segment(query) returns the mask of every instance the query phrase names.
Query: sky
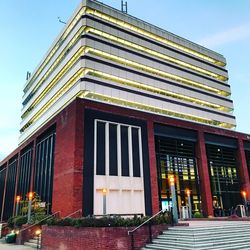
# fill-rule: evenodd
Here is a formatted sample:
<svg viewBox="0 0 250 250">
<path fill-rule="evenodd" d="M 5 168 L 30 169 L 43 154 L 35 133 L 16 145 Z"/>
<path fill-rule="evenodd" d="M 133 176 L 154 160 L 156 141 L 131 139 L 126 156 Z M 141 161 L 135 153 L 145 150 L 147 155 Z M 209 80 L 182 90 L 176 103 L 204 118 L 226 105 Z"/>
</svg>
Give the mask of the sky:
<svg viewBox="0 0 250 250">
<path fill-rule="evenodd" d="M 196 42 L 225 56 L 229 73 L 229 82 L 232 92 L 231 98 L 234 102 L 234 112 L 237 124 L 236 130 L 242 132 L 250 134 L 250 22 L 250 0 L 245 0 L 128 0 L 128 14 L 132 15 L 189 40 Z M 63 21 L 67 21 L 79 4 L 81 0 L 45 0 L 41 1 L 33 0 L 11 0 L 7 1 L 0 1 L 0 124 L 0 161 L 16 148 L 18 143 L 22 96 L 27 71 L 33 72 L 63 27 L 63 24 L 58 21 L 59 16 Z M 121 0 L 102 0 L 102 2 L 120 10 Z"/>
</svg>

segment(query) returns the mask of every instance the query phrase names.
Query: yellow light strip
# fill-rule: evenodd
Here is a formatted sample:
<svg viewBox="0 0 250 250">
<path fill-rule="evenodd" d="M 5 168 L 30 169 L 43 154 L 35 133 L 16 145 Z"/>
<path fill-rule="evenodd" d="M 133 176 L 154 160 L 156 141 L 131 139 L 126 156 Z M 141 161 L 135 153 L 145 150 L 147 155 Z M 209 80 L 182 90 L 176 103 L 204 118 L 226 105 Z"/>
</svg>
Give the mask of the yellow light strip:
<svg viewBox="0 0 250 250">
<path fill-rule="evenodd" d="M 98 56 L 100 56 L 117 62 L 123 64 L 128 65 L 147 72 L 154 74 L 183 83 L 200 88 L 223 96 L 227 96 L 231 93 L 221 90 L 205 85 L 201 83 L 184 78 L 177 75 L 173 74 L 163 71 L 144 65 L 118 56 L 92 48 L 88 47 L 85 52 L 89 52 Z"/>
<path fill-rule="evenodd" d="M 140 45 L 131 42 L 112 35 L 93 28 L 87 27 L 86 29 L 86 33 L 91 33 L 107 39 L 115 42 L 129 47 L 143 52 L 159 58 L 176 64 L 193 70 L 197 72 L 202 73 L 209 76 L 219 80 L 225 81 L 229 79 L 228 78 L 224 76 L 217 74 L 202 68 L 185 62 L 172 57 L 150 49 Z"/>
<path fill-rule="evenodd" d="M 166 96 L 170 96 L 171 97 L 189 102 L 198 104 L 227 112 L 231 111 L 231 109 L 227 107 L 205 101 L 195 98 L 169 91 L 159 88 L 158 88 L 148 85 L 134 81 L 119 77 L 112 75 L 99 71 L 92 69 L 88 69 L 88 74 L 91 75 L 113 81 L 122 84 L 129 86 L 135 87 L 141 89 Z"/>
<path fill-rule="evenodd" d="M 79 58 L 83 54 L 89 52 L 96 55 L 113 60 L 117 62 L 141 69 L 145 71 L 166 77 L 180 82 L 184 82 L 197 87 L 197 86 L 203 89 L 209 90 L 216 93 L 223 95 L 227 92 L 222 91 L 202 84 L 162 71 L 128 60 L 105 52 L 95 49 L 88 47 L 81 47 L 56 76 L 48 85 L 38 98 L 34 101 L 31 105 L 21 117 L 23 120 L 30 112 L 42 99 L 47 93 L 60 79 L 68 70 Z M 203 101 L 202 103 L 198 101 L 198 102 L 193 100 L 193 102 L 203 105 L 209 106 L 227 112 L 233 110 L 222 106 L 217 107 L 211 103 Z M 39 82 L 35 89 L 34 88 L 34 95 L 44 81 L 48 78 L 49 74 L 45 74 Z M 64 55 L 63 52 L 58 58 L 58 60 L 54 62 L 51 67 L 55 68 L 61 61 Z M 81 35 L 82 30 L 79 30 L 79 34 L 71 41 L 70 46 L 76 41 L 80 33 Z M 52 68 L 47 71 L 51 72 Z M 179 94 L 179 99 L 181 99 L 180 96 Z"/>
<path fill-rule="evenodd" d="M 221 123 L 221 122 L 196 116 L 184 114 L 185 113 L 179 113 L 169 110 L 165 109 L 161 109 L 154 106 L 151 106 L 135 102 L 128 101 L 124 99 L 113 98 L 113 97 L 108 96 L 90 92 L 88 91 L 84 91 L 78 95 L 79 96 L 77 97 L 94 99 L 107 102 L 130 107 L 139 109 L 152 112 L 154 113 L 158 113 L 163 114 L 169 116 L 176 117 L 188 120 L 196 121 L 207 124 L 220 126 L 218 125 L 224 126 L 225 123 Z M 227 127 L 230 128 L 234 127 L 233 123 L 232 125 L 227 123 Z"/>
<path fill-rule="evenodd" d="M 186 47 L 166 39 L 162 37 L 142 29 L 131 24 L 113 17 L 90 8 L 86 8 L 86 13 L 96 16 L 102 19 L 115 24 L 124 28 L 148 37 L 175 48 L 182 51 L 193 55 L 202 59 L 221 66 L 225 66 L 225 62 L 219 61 L 213 58 Z"/>
<path fill-rule="evenodd" d="M 133 107 L 157 113 L 159 113 L 167 115 L 186 119 L 200 122 L 208 124 L 217 125 L 223 127 L 231 128 L 234 125 L 226 123 L 222 123 L 217 121 L 196 116 L 184 114 L 185 113 L 179 113 L 165 109 L 161 109 L 156 107 L 151 106 L 147 106 L 147 105 L 135 102 L 128 101 L 126 100 L 113 98 L 111 97 L 98 94 L 91 93 L 88 91 L 84 93 L 86 97 L 90 97 L 96 99 L 100 99 L 100 97 L 104 97 L 105 98 L 101 100 L 103 100 L 107 99 L 108 102 L 118 103 L 116 104 L 123 105 Z M 81 69 L 59 90 L 26 124 L 21 128 L 20 132 L 22 132 L 26 130 L 29 126 L 40 118 L 42 114 L 48 110 L 53 104 L 79 80 L 81 76 L 83 76 L 87 74 L 91 74 L 91 69 Z"/>
<path fill-rule="evenodd" d="M 55 69 L 58 65 L 64 58 L 70 50 L 72 46 L 74 46 L 76 43 L 80 38 L 85 28 L 86 27 L 81 27 L 75 35 L 71 40 L 60 54 L 49 68 L 47 71 L 39 81 L 36 85 L 34 89 L 32 90 L 33 94 L 36 92 L 47 78 Z"/>
<path fill-rule="evenodd" d="M 62 45 L 64 41 L 71 31 L 75 25 L 79 20 L 81 17 L 85 12 L 86 8 L 84 7 L 85 8 L 81 8 L 78 13 L 74 18 L 62 35 L 60 38 L 48 54 L 48 55 L 43 62 L 36 72 L 33 74 L 31 78 L 28 82 L 24 89 L 24 92 L 27 92 L 30 87 L 33 83 L 34 81 L 42 71 L 61 45 Z"/>
<path fill-rule="evenodd" d="M 38 104 L 41 100 L 54 85 L 60 80 L 63 76 L 72 66 L 80 57 L 84 52 L 85 47 L 80 47 L 76 53 L 71 58 L 67 63 L 53 79 L 43 91 L 38 97 L 25 112 L 21 117 L 23 119 L 27 116 L 30 111 L 34 108 L 34 106 Z"/>
<path fill-rule="evenodd" d="M 189 84 L 197 86 L 207 90 L 212 90 L 216 93 L 223 94 L 222 90 L 218 90 L 210 87 L 190 80 L 156 69 L 134 62 L 114 55 L 95 49 L 88 47 L 81 47 L 56 76 L 48 85 L 38 98 L 34 101 L 31 105 L 21 117 L 23 120 L 30 112 L 44 97 L 47 93 L 60 79 L 66 72 L 78 59 L 82 54 L 89 52 L 99 56 L 113 60 L 117 62 L 141 69 L 145 71 L 159 75 L 182 82 L 186 82 Z M 231 109 L 221 106 L 207 102 L 192 99 L 192 102 L 218 109 L 226 112 L 231 111 Z M 36 86 L 36 92 L 40 86 L 47 78 L 48 74 L 43 77 L 39 83 L 40 85 Z M 63 53 L 54 64 L 53 68 L 57 66 L 57 65 L 61 60 Z M 183 99 L 183 97 L 175 95 L 175 98 Z M 191 102 L 191 98 L 187 100 L 190 97 L 186 97 L 186 100 Z M 75 38 L 72 43 L 77 39 Z M 173 93 L 170 95 L 174 95 Z"/>
<path fill-rule="evenodd" d="M 75 74 L 70 79 L 61 89 L 57 91 L 57 92 L 39 111 L 28 121 L 26 125 L 25 125 L 21 128 L 20 132 L 22 132 L 33 123 L 38 120 L 40 116 L 50 108 L 56 101 L 72 87 L 80 78 L 84 73 L 84 69 L 81 69 Z"/>
</svg>

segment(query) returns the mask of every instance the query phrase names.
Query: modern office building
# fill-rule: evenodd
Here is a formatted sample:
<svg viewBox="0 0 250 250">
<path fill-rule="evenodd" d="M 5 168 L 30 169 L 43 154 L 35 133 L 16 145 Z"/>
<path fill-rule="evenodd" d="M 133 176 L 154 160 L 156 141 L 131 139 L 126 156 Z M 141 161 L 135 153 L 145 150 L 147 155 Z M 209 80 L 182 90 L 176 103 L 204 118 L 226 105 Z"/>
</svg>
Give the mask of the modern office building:
<svg viewBox="0 0 250 250">
<path fill-rule="evenodd" d="M 168 180 L 170 175 L 175 175 L 176 194 L 179 207 L 187 204 L 186 189 L 191 190 L 192 211 L 200 211 L 207 216 L 213 216 L 213 207 L 220 206 L 226 210 L 242 202 L 241 191 L 245 191 L 250 195 L 249 173 L 250 169 L 250 136 L 234 131 L 236 123 L 233 114 L 233 106 L 225 58 L 219 54 L 120 11 L 94 0 L 83 0 L 64 28 L 24 86 L 23 104 L 19 147 L 1 162 L 0 183 L 0 198 L 1 220 L 5 220 L 15 212 L 15 196 L 20 195 L 24 198 L 29 191 L 35 192 L 48 204 L 52 212 L 61 211 L 63 217 L 82 208 L 83 216 L 103 214 L 103 197 L 106 197 L 106 214 L 127 214 L 142 213 L 148 215 L 158 212 L 162 207 L 171 206 L 172 198 Z"/>
</svg>

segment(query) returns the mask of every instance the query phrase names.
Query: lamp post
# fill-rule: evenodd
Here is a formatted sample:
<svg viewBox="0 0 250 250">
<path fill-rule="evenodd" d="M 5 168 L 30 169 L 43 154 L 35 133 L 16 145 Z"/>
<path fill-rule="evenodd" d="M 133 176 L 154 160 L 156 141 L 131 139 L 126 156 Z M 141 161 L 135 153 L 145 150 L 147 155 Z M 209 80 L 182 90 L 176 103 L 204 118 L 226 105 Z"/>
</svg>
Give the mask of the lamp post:
<svg viewBox="0 0 250 250">
<path fill-rule="evenodd" d="M 105 188 L 102 189 L 103 197 L 103 215 L 106 215 L 106 199 L 107 189 Z"/>
<path fill-rule="evenodd" d="M 29 224 L 31 216 L 32 201 L 33 197 L 33 193 L 31 192 L 29 192 L 28 195 L 28 217 L 27 221 Z"/>
<path fill-rule="evenodd" d="M 244 206 L 248 205 L 247 204 L 246 195 L 247 195 L 246 191 L 242 191 L 243 200 L 244 202 Z"/>
<path fill-rule="evenodd" d="M 190 193 L 192 192 L 188 189 L 187 188 L 186 193 L 188 198 L 188 202 L 189 214 L 189 218 L 192 218 L 192 209 L 191 198 Z"/>
<path fill-rule="evenodd" d="M 175 179 L 173 175 L 172 174 L 169 178 L 170 186 L 171 187 L 172 201 L 173 217 L 173 221 L 176 225 L 178 222 L 178 218 L 177 203 L 176 196 L 175 183 Z"/>
<path fill-rule="evenodd" d="M 19 195 L 17 196 L 16 197 L 16 217 L 18 215 L 19 209 L 19 205 L 21 198 Z"/>
</svg>

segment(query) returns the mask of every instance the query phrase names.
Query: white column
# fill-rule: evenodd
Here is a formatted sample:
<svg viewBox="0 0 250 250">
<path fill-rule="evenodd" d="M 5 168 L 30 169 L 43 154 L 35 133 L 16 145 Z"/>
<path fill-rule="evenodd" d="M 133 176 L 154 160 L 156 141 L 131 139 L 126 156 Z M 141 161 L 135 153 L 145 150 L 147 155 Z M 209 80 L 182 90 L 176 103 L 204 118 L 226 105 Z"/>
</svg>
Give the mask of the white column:
<svg viewBox="0 0 250 250">
<path fill-rule="evenodd" d="M 105 124 L 105 175 L 108 176 L 109 176 L 109 124 L 107 121 Z"/>
<path fill-rule="evenodd" d="M 96 171 L 97 161 L 96 163 L 97 159 L 97 120 L 95 120 L 94 123 L 94 175 L 96 175 Z"/>
<path fill-rule="evenodd" d="M 139 152 L 140 168 L 140 177 L 143 177 L 143 163 L 142 148 L 142 139 L 141 132 L 141 128 L 138 128 L 138 132 L 139 148 Z"/>
<path fill-rule="evenodd" d="M 130 125 L 128 128 L 128 147 L 129 163 L 129 176 L 132 177 L 133 177 L 133 155 L 132 140 L 132 128 Z"/>
<path fill-rule="evenodd" d="M 119 124 L 117 124 L 117 162 L 118 172 L 118 176 L 121 176 L 122 175 L 121 164 L 121 125 Z"/>
</svg>

